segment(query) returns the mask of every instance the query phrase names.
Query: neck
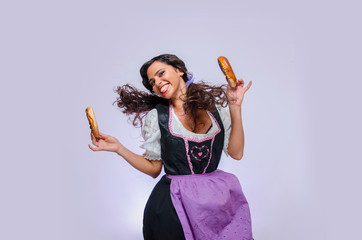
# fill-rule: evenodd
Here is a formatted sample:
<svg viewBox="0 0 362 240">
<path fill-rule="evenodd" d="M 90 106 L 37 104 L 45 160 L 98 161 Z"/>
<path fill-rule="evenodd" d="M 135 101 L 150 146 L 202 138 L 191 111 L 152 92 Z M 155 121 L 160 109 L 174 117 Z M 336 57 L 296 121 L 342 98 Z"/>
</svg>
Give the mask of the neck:
<svg viewBox="0 0 362 240">
<path fill-rule="evenodd" d="M 182 81 L 180 88 L 177 95 L 171 99 L 172 105 L 173 103 L 174 110 L 179 111 L 177 112 L 183 111 L 183 105 L 185 101 L 183 99 L 186 95 L 187 90 L 185 82 Z"/>
</svg>

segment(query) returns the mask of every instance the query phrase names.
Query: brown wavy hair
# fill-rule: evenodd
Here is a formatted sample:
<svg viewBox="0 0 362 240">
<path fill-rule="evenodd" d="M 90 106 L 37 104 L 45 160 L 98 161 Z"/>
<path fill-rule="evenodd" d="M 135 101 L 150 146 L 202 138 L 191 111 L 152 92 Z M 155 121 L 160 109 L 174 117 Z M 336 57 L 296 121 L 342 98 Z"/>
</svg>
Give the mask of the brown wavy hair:
<svg viewBox="0 0 362 240">
<path fill-rule="evenodd" d="M 115 102 L 125 115 L 131 115 L 132 124 L 137 127 L 142 127 L 143 117 L 159 103 L 168 104 L 168 100 L 160 97 L 154 93 L 152 87 L 149 82 L 147 71 L 149 67 L 153 62 L 158 61 L 170 65 L 179 70 L 185 73 L 182 77 L 185 82 L 190 81 L 192 74 L 187 69 L 183 61 L 176 56 L 171 54 L 164 54 L 153 58 L 144 64 L 140 69 L 143 84 L 149 91 L 149 93 L 138 89 L 128 84 L 117 87 L 115 91 L 119 96 Z M 190 114 L 192 117 L 195 124 L 194 131 L 196 128 L 196 120 L 198 116 L 199 110 L 207 110 L 211 112 L 215 111 L 216 109 L 215 105 L 220 105 L 225 107 L 227 104 L 226 91 L 227 85 L 215 86 L 209 85 L 202 81 L 198 83 L 191 83 L 188 87 L 185 95 L 182 96 L 184 110 L 186 114 Z"/>
</svg>

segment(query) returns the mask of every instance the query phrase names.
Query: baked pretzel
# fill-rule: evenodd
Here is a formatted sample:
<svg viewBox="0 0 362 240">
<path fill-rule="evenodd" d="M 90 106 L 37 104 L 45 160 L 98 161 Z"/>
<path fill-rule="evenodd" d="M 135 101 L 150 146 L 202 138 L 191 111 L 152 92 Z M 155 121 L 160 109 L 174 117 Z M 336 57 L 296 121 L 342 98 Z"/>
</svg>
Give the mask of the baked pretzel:
<svg viewBox="0 0 362 240">
<path fill-rule="evenodd" d="M 220 67 L 231 87 L 235 87 L 237 82 L 236 76 L 235 75 L 229 62 L 226 57 L 222 56 L 221 55 L 218 59 L 218 63 Z"/>
<path fill-rule="evenodd" d="M 93 134 L 96 138 L 99 138 L 99 131 L 96 119 L 94 113 L 94 112 L 92 107 L 87 107 L 86 110 L 86 114 L 89 122 L 90 128 Z"/>
</svg>

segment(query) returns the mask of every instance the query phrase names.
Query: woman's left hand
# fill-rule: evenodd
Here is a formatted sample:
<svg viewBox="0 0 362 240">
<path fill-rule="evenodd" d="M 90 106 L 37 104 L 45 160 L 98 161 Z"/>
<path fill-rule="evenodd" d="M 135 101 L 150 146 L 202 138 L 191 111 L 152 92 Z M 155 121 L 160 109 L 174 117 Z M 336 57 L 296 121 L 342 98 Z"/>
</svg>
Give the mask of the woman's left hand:
<svg viewBox="0 0 362 240">
<path fill-rule="evenodd" d="M 229 85 L 228 84 L 227 91 L 227 96 L 229 107 L 230 105 L 241 106 L 245 93 L 249 90 L 250 86 L 251 88 L 252 81 L 249 82 L 247 86 L 244 87 L 244 80 L 242 79 L 238 79 L 237 82 L 236 86 L 233 88 Z"/>
</svg>

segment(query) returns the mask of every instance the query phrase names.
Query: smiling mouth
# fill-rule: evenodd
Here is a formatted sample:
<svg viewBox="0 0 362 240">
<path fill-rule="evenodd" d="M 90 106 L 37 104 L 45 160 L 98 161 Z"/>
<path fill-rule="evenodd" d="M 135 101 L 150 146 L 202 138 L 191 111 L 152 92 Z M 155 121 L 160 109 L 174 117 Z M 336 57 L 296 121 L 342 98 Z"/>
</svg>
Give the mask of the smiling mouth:
<svg viewBox="0 0 362 240">
<path fill-rule="evenodd" d="M 167 83 L 163 85 L 159 88 L 160 93 L 164 95 L 168 90 L 169 86 L 169 84 Z"/>
</svg>

